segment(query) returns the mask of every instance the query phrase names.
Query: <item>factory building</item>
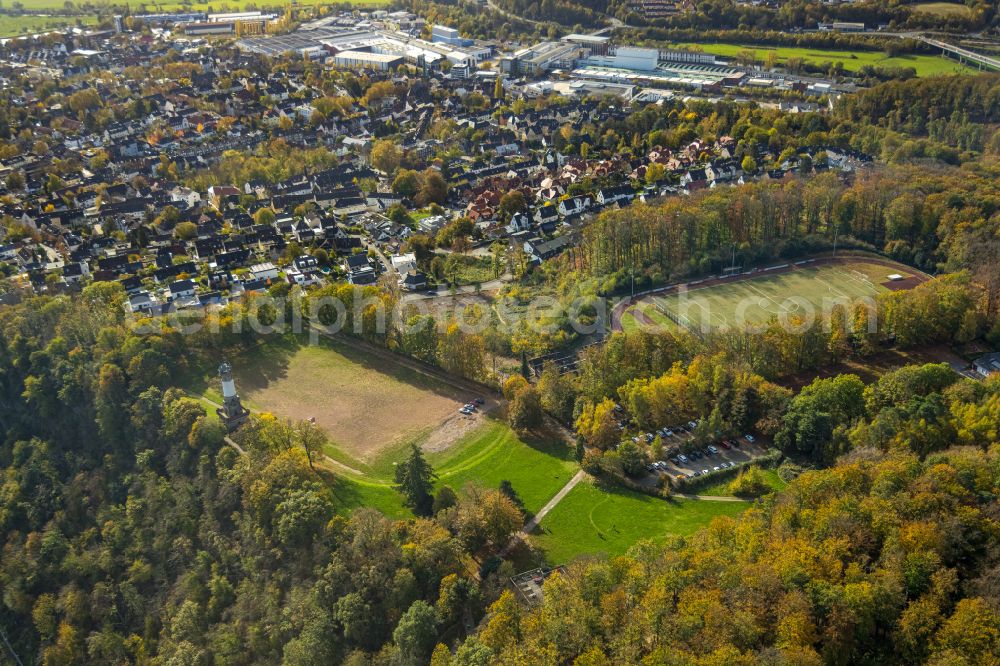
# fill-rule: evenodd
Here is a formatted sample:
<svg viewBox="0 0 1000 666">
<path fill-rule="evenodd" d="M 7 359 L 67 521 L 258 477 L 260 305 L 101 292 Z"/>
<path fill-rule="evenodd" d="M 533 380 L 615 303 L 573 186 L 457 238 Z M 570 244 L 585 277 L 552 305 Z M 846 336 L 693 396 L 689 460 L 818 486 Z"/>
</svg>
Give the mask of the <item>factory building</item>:
<svg viewBox="0 0 1000 666">
<path fill-rule="evenodd" d="M 235 23 L 231 22 L 208 22 L 187 23 L 183 25 L 184 34 L 189 36 L 234 34 L 235 28 Z"/>
<path fill-rule="evenodd" d="M 610 44 L 610 37 L 586 34 L 570 34 L 561 38 L 562 42 L 588 49 L 591 55 L 608 55 Z"/>
<path fill-rule="evenodd" d="M 556 68 L 568 68 L 572 67 L 581 54 L 581 48 L 575 44 L 563 42 L 543 42 L 520 50 L 501 60 L 501 70 L 507 73 L 537 75 Z"/>
<path fill-rule="evenodd" d="M 672 50 L 662 49 L 659 52 L 659 58 L 661 62 L 684 63 L 710 65 L 716 64 L 716 57 L 714 54 L 695 51 Z"/>
<path fill-rule="evenodd" d="M 448 44 L 454 46 L 464 47 L 473 45 L 473 40 L 461 37 L 457 29 L 440 25 L 434 25 L 432 29 L 432 42 L 437 43 Z"/>
<path fill-rule="evenodd" d="M 655 49 L 623 46 L 612 49 L 611 55 L 592 55 L 583 61 L 589 66 L 603 67 L 639 71 L 652 71 L 656 69 L 659 62 L 659 51 Z"/>
<path fill-rule="evenodd" d="M 404 57 L 397 55 L 356 51 L 343 51 L 333 55 L 333 64 L 337 67 L 353 69 L 371 69 L 381 71 L 386 71 L 394 69 L 404 62 Z"/>
</svg>

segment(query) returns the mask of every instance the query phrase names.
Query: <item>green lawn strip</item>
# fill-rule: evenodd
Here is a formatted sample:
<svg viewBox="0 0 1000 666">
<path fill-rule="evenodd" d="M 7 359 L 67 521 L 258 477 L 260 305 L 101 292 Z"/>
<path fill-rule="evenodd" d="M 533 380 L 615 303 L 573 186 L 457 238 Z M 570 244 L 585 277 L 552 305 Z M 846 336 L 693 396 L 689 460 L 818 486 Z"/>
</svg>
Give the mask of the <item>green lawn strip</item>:
<svg viewBox="0 0 1000 666">
<path fill-rule="evenodd" d="M 710 496 L 729 496 L 733 494 L 728 491 L 729 484 L 737 477 L 738 473 L 727 478 L 705 486 L 693 488 L 690 492 L 694 494 Z M 787 485 L 780 477 L 775 470 L 769 469 L 761 469 L 762 472 L 768 484 L 772 490 L 777 491 L 784 489 Z"/>
<path fill-rule="evenodd" d="M 427 458 L 438 474 L 437 487 L 448 485 L 460 494 L 468 482 L 487 488 L 497 488 L 502 480 L 509 480 L 530 513 L 537 511 L 555 495 L 578 469 L 568 446 L 558 440 L 540 439 L 527 442 L 519 437 L 503 422 L 492 420 L 445 451 L 428 453 Z M 372 476 L 360 477 L 343 470 L 335 470 L 336 475 L 351 485 L 348 490 L 350 496 L 372 497 L 389 506 L 402 505 L 402 499 L 394 489 L 392 465 L 384 462 L 372 468 L 343 455 L 330 457 Z M 395 448 L 395 463 L 404 460 L 410 447 Z M 398 498 L 390 501 L 389 494 Z M 361 504 L 351 504 L 352 508 Z"/>
<path fill-rule="evenodd" d="M 366 507 L 375 509 L 391 519 L 412 517 L 412 512 L 404 505 L 402 495 L 395 490 L 391 485 L 384 483 L 373 483 L 345 474 L 338 473 L 330 484 L 337 503 L 338 511 L 343 514 L 349 514 L 355 510 Z"/>
<path fill-rule="evenodd" d="M 863 51 L 831 50 L 814 48 L 720 43 L 684 43 L 669 45 L 673 48 L 678 47 L 688 49 L 696 47 L 705 52 L 728 58 L 735 57 L 740 51 L 755 51 L 758 59 L 763 59 L 767 51 L 776 51 L 779 64 L 783 64 L 790 58 L 800 58 L 805 62 L 814 64 L 842 62 L 845 71 L 859 71 L 864 65 L 898 67 L 914 67 L 918 76 L 931 76 L 959 72 L 972 72 L 976 70 L 949 59 L 938 55 L 912 54 L 889 57 L 882 51 Z"/>
<path fill-rule="evenodd" d="M 533 538 L 534 543 L 544 552 L 550 564 L 565 563 L 581 555 L 591 554 L 620 555 L 639 540 L 649 539 L 660 543 L 670 535 L 689 535 L 718 516 L 736 516 L 748 507 L 750 503 L 734 502 L 719 502 L 678 499 L 665 500 L 621 488 L 603 488 L 584 482 L 576 486 L 545 518 Z"/>
<path fill-rule="evenodd" d="M 492 422 L 456 448 L 454 453 L 444 452 L 441 457 L 429 457 L 438 473 L 438 485 L 448 485 L 458 492 L 469 482 L 488 488 L 498 488 L 502 480 L 508 480 L 523 502 L 527 511 L 533 513 L 539 510 L 566 484 L 576 471 L 577 465 L 568 446 L 555 436 L 524 440 L 502 422 Z"/>
</svg>

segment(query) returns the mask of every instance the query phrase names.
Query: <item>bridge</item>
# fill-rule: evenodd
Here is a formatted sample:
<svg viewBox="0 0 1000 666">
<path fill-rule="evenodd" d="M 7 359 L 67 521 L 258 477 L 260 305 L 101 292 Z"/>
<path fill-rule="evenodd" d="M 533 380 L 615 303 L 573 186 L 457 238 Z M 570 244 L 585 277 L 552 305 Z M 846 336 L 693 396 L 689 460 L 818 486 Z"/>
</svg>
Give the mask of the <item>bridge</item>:
<svg viewBox="0 0 1000 666">
<path fill-rule="evenodd" d="M 944 54 L 949 54 L 968 64 L 978 65 L 980 69 L 991 69 L 995 71 L 1000 71 L 1000 59 L 991 57 L 956 46 L 947 43 L 939 40 L 920 35 L 912 35 L 913 38 L 932 46 L 941 49 Z"/>
</svg>

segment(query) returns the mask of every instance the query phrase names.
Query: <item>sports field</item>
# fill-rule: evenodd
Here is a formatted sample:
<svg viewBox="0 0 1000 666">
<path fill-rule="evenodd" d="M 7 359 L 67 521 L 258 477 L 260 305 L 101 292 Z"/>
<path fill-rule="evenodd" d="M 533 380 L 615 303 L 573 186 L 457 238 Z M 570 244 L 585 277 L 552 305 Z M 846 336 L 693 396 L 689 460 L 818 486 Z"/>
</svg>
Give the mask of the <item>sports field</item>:
<svg viewBox="0 0 1000 666">
<path fill-rule="evenodd" d="M 901 266 L 858 259 L 836 264 L 781 264 L 757 271 L 745 279 L 729 282 L 717 280 L 690 283 L 679 289 L 643 298 L 625 312 L 621 324 L 626 331 L 643 325 L 650 328 L 680 326 L 701 333 L 714 329 L 733 328 L 764 324 L 773 319 L 792 326 L 811 323 L 829 314 L 836 305 L 850 305 L 864 301 L 890 289 L 913 286 L 915 273 Z M 888 277 L 893 274 L 902 276 L 904 280 L 894 281 Z"/>
<path fill-rule="evenodd" d="M 778 64 L 783 66 L 790 57 L 814 64 L 841 62 L 845 71 L 859 71 L 864 65 L 895 67 L 913 67 L 916 71 L 917 76 L 930 76 L 961 72 L 971 72 L 976 71 L 944 56 L 918 54 L 911 54 L 889 57 L 882 51 L 850 51 L 813 48 L 719 43 L 682 43 L 669 45 L 675 48 L 696 49 L 726 58 L 732 58 L 742 51 L 754 51 L 757 60 L 763 60 L 769 51 L 774 51 L 778 58 Z"/>
</svg>

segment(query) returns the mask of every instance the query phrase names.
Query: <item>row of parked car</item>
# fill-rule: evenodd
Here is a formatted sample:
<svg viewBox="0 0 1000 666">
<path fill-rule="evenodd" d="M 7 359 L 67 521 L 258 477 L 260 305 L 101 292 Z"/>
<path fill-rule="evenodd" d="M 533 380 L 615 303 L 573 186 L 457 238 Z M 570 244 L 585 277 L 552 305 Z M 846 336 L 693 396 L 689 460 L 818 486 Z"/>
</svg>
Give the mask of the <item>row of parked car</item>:
<svg viewBox="0 0 1000 666">
<path fill-rule="evenodd" d="M 678 468 L 692 468 L 699 465 L 698 460 L 708 459 L 721 454 L 720 448 L 727 450 L 741 448 L 740 440 L 735 438 L 721 440 L 717 445 L 709 445 L 703 448 L 682 452 L 676 447 L 668 451 L 669 461 Z M 728 468 L 735 468 L 737 463 L 726 461 L 721 461 L 711 468 L 695 469 L 691 472 L 682 472 L 677 474 L 678 478 L 684 477 L 691 478 Z M 647 471 L 652 472 L 659 471 L 672 472 L 665 461 L 655 461 L 646 467 Z M 749 443 L 753 443 L 755 439 L 753 435 L 747 434 L 742 437 Z"/>
<path fill-rule="evenodd" d="M 655 433 L 649 432 L 636 436 L 632 438 L 634 442 L 638 443 L 644 440 L 647 443 L 652 443 L 658 434 L 662 440 L 666 440 L 682 432 L 691 432 L 699 425 L 700 421 L 696 419 L 687 423 L 670 427 L 663 427 L 655 431 Z"/>
<path fill-rule="evenodd" d="M 693 460 L 714 456 L 720 453 L 719 449 L 714 445 L 709 445 L 702 449 L 695 449 L 684 453 L 680 453 L 669 459 L 677 466 L 685 465 Z M 719 442 L 719 446 L 726 450 L 735 449 L 740 447 L 740 443 L 738 439 L 725 439 Z M 752 435 L 748 434 L 743 437 L 748 443 L 752 443 L 756 440 Z"/>
</svg>

